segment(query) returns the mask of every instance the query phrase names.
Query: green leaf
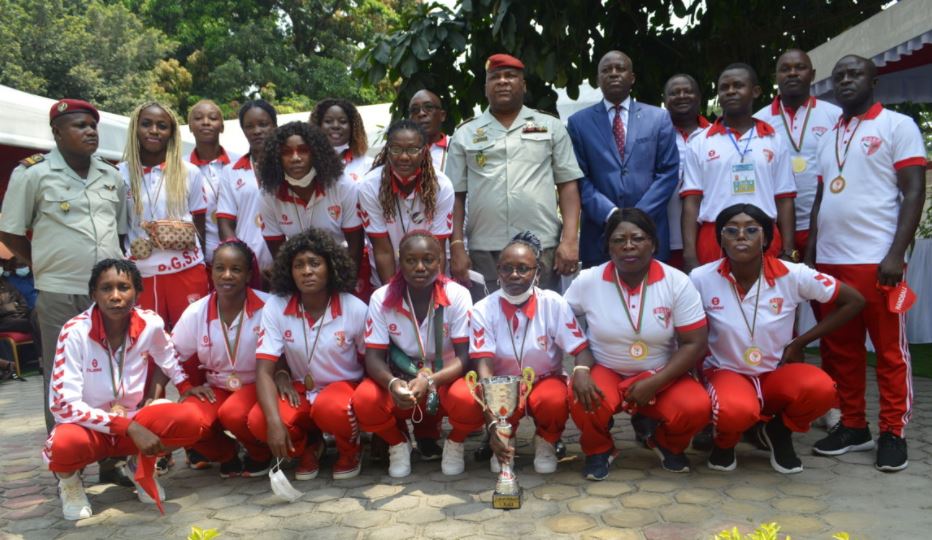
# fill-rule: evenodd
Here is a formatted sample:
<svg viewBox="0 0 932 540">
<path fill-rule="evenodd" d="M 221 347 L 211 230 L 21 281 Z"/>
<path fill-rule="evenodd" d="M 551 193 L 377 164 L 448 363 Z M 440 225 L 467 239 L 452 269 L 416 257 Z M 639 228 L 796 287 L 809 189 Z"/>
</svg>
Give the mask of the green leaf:
<svg viewBox="0 0 932 540">
<path fill-rule="evenodd" d="M 429 44 L 424 34 L 419 34 L 413 41 L 412 46 L 412 50 L 419 61 L 420 60 L 426 60 L 430 58 Z"/>
<path fill-rule="evenodd" d="M 416 56 L 408 54 L 410 55 L 406 55 L 399 68 L 400 73 L 404 77 L 410 77 L 416 72 L 418 67 Z"/>
<path fill-rule="evenodd" d="M 466 39 L 463 34 L 456 30 L 451 29 L 447 37 L 447 41 L 450 43 L 450 47 L 456 52 L 463 52 L 466 48 Z"/>
</svg>

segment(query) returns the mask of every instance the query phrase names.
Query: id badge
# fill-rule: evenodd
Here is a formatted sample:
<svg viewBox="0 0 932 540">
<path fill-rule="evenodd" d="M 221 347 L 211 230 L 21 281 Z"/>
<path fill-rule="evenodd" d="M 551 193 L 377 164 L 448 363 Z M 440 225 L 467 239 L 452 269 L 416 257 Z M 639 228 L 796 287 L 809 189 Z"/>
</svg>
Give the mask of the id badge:
<svg viewBox="0 0 932 540">
<path fill-rule="evenodd" d="M 748 194 L 754 194 L 756 190 L 756 174 L 753 163 L 739 163 L 732 165 L 733 189 L 733 194 L 737 195 Z"/>
</svg>

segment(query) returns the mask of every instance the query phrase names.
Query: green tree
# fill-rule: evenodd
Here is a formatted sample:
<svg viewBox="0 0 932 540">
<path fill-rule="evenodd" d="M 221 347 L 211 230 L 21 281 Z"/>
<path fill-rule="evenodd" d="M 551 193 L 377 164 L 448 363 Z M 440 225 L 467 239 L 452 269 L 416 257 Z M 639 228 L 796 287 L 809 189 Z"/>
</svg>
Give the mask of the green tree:
<svg viewBox="0 0 932 540">
<path fill-rule="evenodd" d="M 184 80 L 183 68 L 178 66 L 173 76 L 166 79 L 160 78 L 156 71 L 158 62 L 172 51 L 176 45 L 159 31 L 145 27 L 138 17 L 121 5 L 108 5 L 97 1 L 27 0 L 0 0 L 0 39 L 4 45 L 0 49 L 0 83 L 25 91 L 54 98 L 75 97 L 86 99 L 109 111 L 125 114 L 141 101 L 153 97 L 166 97 L 175 83 L 163 86 L 171 80 Z"/>
<path fill-rule="evenodd" d="M 356 72 L 373 84 L 387 76 L 398 88 L 392 111 L 402 112 L 413 93 L 426 86 L 449 97 L 448 129 L 462 118 L 471 116 L 475 105 L 484 105 L 484 60 L 493 53 L 506 52 L 521 58 L 526 66 L 527 104 L 538 109 L 555 110 L 556 95 L 552 88 L 565 88 L 570 97 L 576 97 L 583 81 L 595 86 L 597 61 L 609 50 L 620 49 L 631 55 L 638 80 L 632 92 L 644 102 L 659 103 L 664 81 L 675 72 L 692 73 L 708 96 L 721 69 L 732 61 L 745 61 L 759 70 L 764 88 L 772 87 L 773 64 L 780 51 L 790 47 L 809 49 L 880 10 L 884 0 L 837 0 L 832 2 L 719 0 L 693 1 L 644 0 L 636 3 L 619 0 L 565 0 L 561 2 L 535 2 L 512 0 L 458 0 L 454 10 L 438 4 L 421 3 L 404 13 L 394 31 L 378 37 L 356 63 Z"/>
</svg>

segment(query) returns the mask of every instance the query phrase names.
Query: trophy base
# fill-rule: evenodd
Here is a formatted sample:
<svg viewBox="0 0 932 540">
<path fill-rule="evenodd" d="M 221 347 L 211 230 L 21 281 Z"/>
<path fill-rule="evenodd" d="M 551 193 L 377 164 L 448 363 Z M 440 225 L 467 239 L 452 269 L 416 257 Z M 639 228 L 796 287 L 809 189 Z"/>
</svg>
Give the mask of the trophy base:
<svg viewBox="0 0 932 540">
<path fill-rule="evenodd" d="M 519 509 L 521 506 L 521 501 L 522 489 L 518 486 L 513 494 L 506 494 L 497 492 L 493 492 L 492 501 L 492 507 L 496 509 Z"/>
</svg>

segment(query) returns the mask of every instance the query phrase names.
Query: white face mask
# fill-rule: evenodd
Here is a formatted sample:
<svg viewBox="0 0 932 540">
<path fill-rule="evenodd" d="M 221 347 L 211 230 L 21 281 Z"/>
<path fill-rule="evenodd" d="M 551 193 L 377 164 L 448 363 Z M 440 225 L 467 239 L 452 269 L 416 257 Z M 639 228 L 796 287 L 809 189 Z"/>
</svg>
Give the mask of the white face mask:
<svg viewBox="0 0 932 540">
<path fill-rule="evenodd" d="M 316 175 L 316 170 L 312 167 L 308 173 L 303 177 L 299 179 L 293 178 L 285 174 L 285 178 L 289 185 L 301 188 L 305 188 L 309 186 L 313 180 Z"/>
<path fill-rule="evenodd" d="M 295 489 L 291 484 L 283 472 L 280 467 L 281 459 L 277 459 L 275 464 L 269 471 L 268 475 L 270 479 L 271 488 L 274 494 L 287 501 L 292 503 L 302 497 L 303 493 Z"/>
<path fill-rule="evenodd" d="M 20 267 L 15 270 L 16 275 L 20 277 L 25 277 L 29 275 L 30 273 L 30 268 L 28 267 Z"/>
<path fill-rule="evenodd" d="M 339 155 L 340 155 L 345 151 L 349 149 L 349 143 L 341 145 L 334 147 L 333 147 L 335 152 Z"/>
<path fill-rule="evenodd" d="M 508 302 L 513 305 L 520 305 L 527 301 L 533 294 L 535 289 L 534 284 L 537 277 L 535 272 L 535 276 L 527 290 L 522 293 L 513 296 L 508 294 L 502 287 L 501 291 L 501 296 Z"/>
</svg>

